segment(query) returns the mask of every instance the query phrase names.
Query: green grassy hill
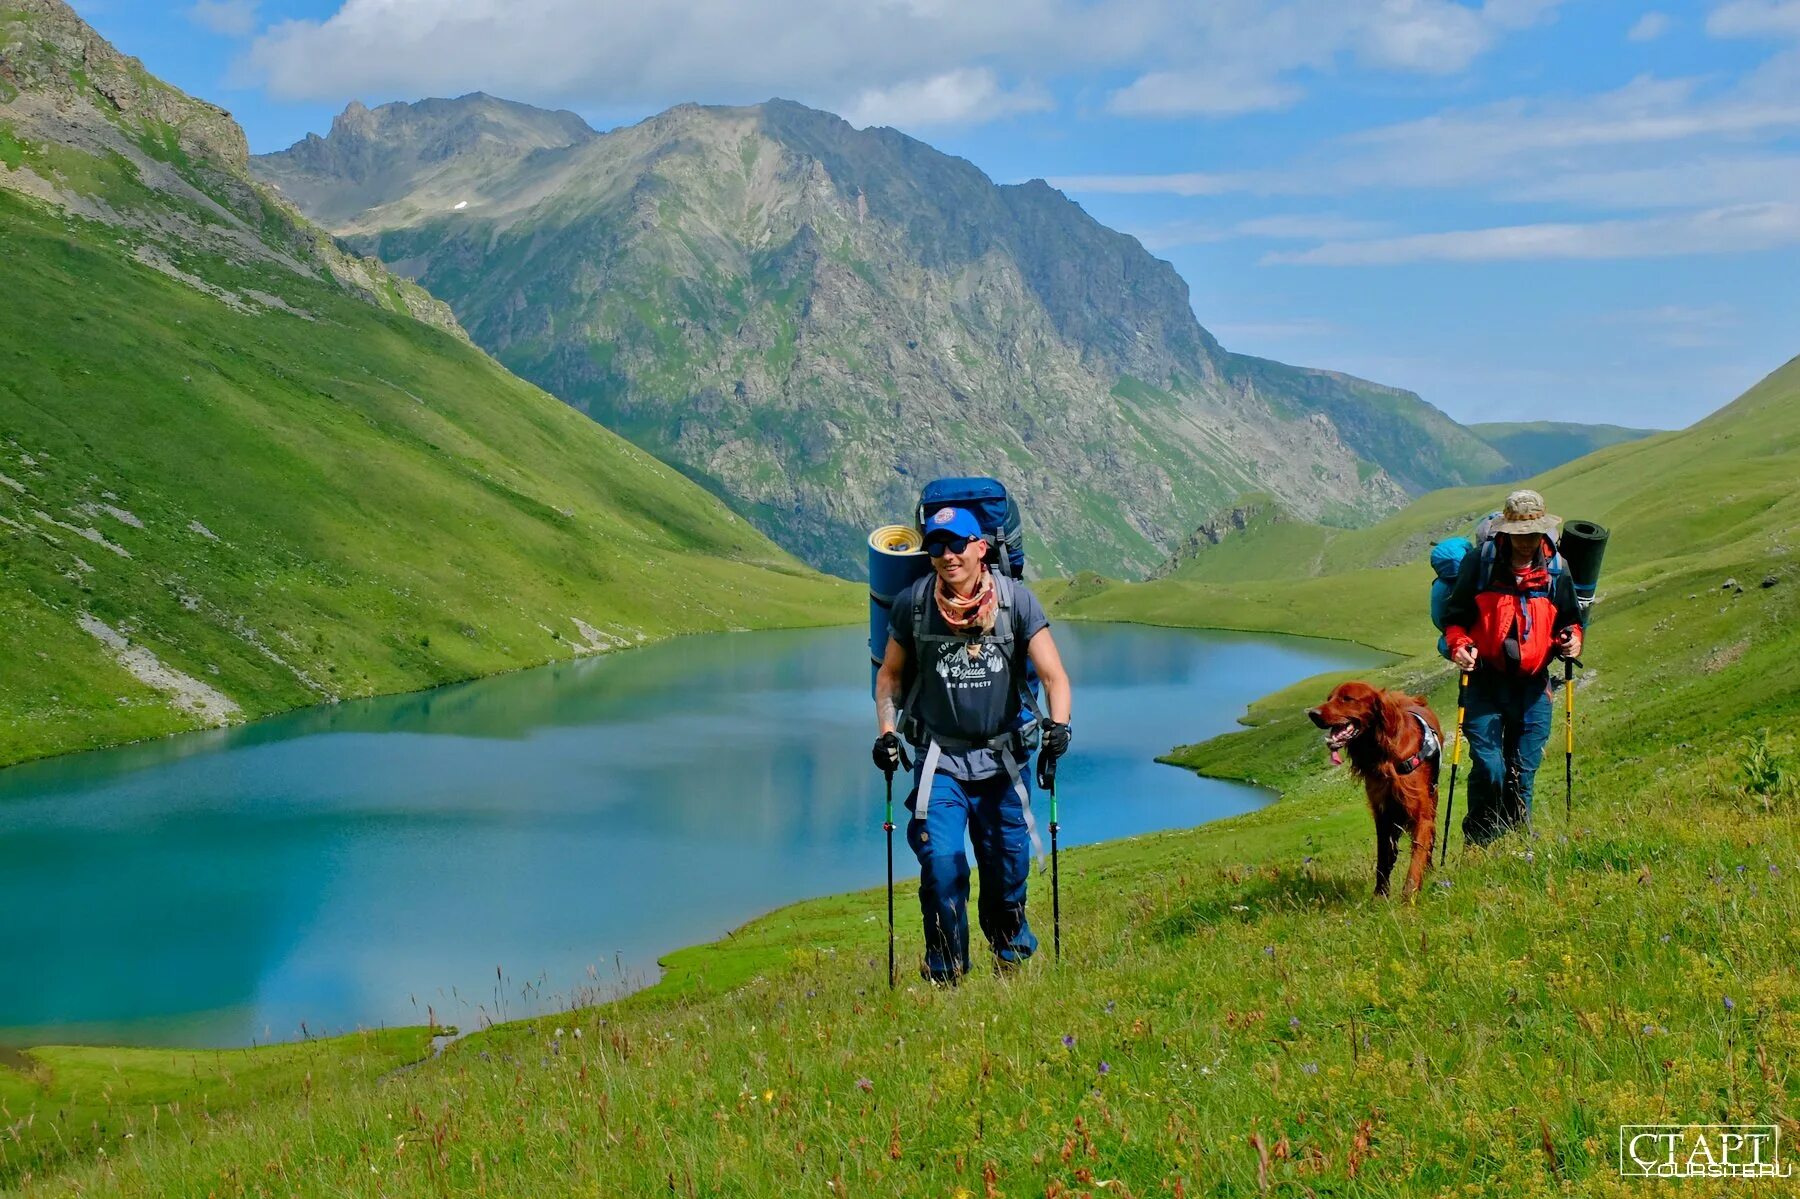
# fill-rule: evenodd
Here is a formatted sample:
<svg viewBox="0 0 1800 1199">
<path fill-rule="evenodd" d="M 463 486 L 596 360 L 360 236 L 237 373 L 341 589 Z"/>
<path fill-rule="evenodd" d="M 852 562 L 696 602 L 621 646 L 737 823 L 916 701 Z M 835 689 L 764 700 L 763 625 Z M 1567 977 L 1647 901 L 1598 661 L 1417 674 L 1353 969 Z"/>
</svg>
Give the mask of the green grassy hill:
<svg viewBox="0 0 1800 1199">
<path fill-rule="evenodd" d="M 1536 475 L 1605 447 L 1654 435 L 1655 431 L 1611 425 L 1541 421 L 1485 423 L 1467 426 L 1468 430 L 1506 458 L 1513 468 L 1501 477 L 1516 478 Z"/>
<path fill-rule="evenodd" d="M 352 258 L 247 175 L 242 134 L 223 112 L 161 84 L 103 42 L 59 0 L 15 0 L 0 15 L 0 188 L 0 628 L 0 763 L 245 719 L 297 706 L 428 686 L 689 631 L 855 620 L 861 608 L 857 590 L 804 568 L 698 487 L 473 350 L 442 305 L 372 262 Z"/>
<path fill-rule="evenodd" d="M 841 620 L 855 615 L 853 589 L 803 569 L 697 487 L 448 335 L 316 284 L 243 275 L 243 286 L 281 286 L 285 302 L 312 315 L 240 312 L 133 261 L 114 246 L 107 227 L 65 219 L 1 191 L 0 405 L 7 412 L 0 452 L 0 616 L 9 630 L 0 705 L 0 763 L 361 695 L 412 689 L 693 630 Z M 210 264 L 215 279 L 235 269 L 223 259 Z"/>
<path fill-rule="evenodd" d="M 1425 600 L 1432 576 L 1424 560 L 1431 544 L 1447 536 L 1467 533 L 1481 516 L 1499 507 L 1514 483 L 1435 491 L 1375 525 L 1341 530 L 1277 517 L 1194 553 L 1163 580 L 1091 590 L 1061 606 L 1066 616 L 1253 629 L 1290 627 L 1299 618 L 1313 631 L 1409 653 L 1432 637 Z M 1734 571 L 1760 579 L 1785 560 L 1779 537 L 1768 541 L 1767 562 L 1739 558 L 1743 539 L 1793 520 L 1794 453 L 1800 430 L 1794 391 L 1800 367 L 1792 362 L 1733 404 L 1683 432 L 1658 434 L 1603 449 L 1529 480 L 1559 516 L 1598 520 L 1614 531 L 1600 593 L 1616 605 L 1631 602 L 1624 595 L 1674 569 L 1715 571 L 1714 588 Z"/>
<path fill-rule="evenodd" d="M 1514 834 L 1487 850 L 1453 850 L 1416 905 L 1370 900 L 1373 836 L 1360 790 L 1326 755 L 1300 710 L 1332 681 L 1319 679 L 1258 705 L 1253 728 L 1174 755 L 1185 766 L 1279 786 L 1283 797 L 1260 812 L 1197 829 L 1082 849 L 1063 856 L 1064 957 L 1008 978 L 975 976 L 956 992 L 884 987 L 880 891 L 801 904 L 759 920 L 723 942 L 673 955 L 663 984 L 620 1005 L 491 1029 L 411 1072 L 381 1079 L 372 1050 L 349 1080 L 151 1129 L 151 1114 L 122 1100 L 106 1116 L 107 1158 L 40 1181 L 43 1194 L 678 1194 L 1417 1195 L 1630 1196 L 1646 1184 L 1617 1176 L 1617 1129 L 1624 1123 L 1767 1123 L 1796 1138 L 1793 1062 L 1800 1059 L 1800 936 L 1790 919 L 1800 902 L 1800 575 L 1793 549 L 1800 525 L 1800 361 L 1695 429 L 1598 454 L 1538 481 L 1558 511 L 1611 522 L 1616 534 L 1580 689 L 1576 803 L 1566 824 L 1554 765 L 1543 776 L 1535 842 Z M 1409 516 L 1323 544 L 1317 574 L 1295 586 L 1169 581 L 1127 588 L 1078 579 L 1060 598 L 1076 612 L 1201 624 L 1240 618 L 1304 632 L 1336 631 L 1416 653 L 1374 676 L 1452 705 L 1452 674 L 1404 624 L 1423 605 L 1422 566 L 1379 568 L 1427 528 L 1455 524 L 1492 500 L 1484 491 L 1426 496 Z M 911 888 L 902 888 L 902 960 L 918 943 Z M 1065 823 L 1106 796 L 1064 794 Z M 32 1162 L 29 1139 L 5 1161 L 15 1177 Z M 52 1079 L 35 1109 L 46 1117 L 58 1096 Z M 1047 885 L 1039 875 L 1032 896 L 1041 923 Z"/>
</svg>

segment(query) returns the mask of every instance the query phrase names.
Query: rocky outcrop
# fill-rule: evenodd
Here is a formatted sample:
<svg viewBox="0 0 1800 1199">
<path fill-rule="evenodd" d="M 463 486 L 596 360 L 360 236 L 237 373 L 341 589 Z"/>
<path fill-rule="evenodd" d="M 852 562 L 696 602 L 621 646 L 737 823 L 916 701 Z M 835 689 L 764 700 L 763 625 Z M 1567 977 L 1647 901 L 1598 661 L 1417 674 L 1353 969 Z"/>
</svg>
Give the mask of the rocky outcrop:
<svg viewBox="0 0 1800 1199">
<path fill-rule="evenodd" d="M 1279 523 L 1291 519 L 1271 498 L 1264 496 L 1245 496 L 1238 502 L 1207 519 L 1176 547 L 1169 559 L 1150 574 L 1151 579 L 1167 577 L 1209 548 L 1218 546 L 1229 538 L 1242 533 L 1255 526 Z"/>
<path fill-rule="evenodd" d="M 346 111 L 328 136 L 255 161 L 254 168 L 358 248 L 375 254 L 449 301 L 475 340 L 510 367 L 701 481 L 797 555 L 844 574 L 862 570 L 866 529 L 909 513 L 921 482 L 937 474 L 998 474 L 1022 497 L 1033 564 L 1042 572 L 1140 575 L 1158 566 L 1195 526 L 1245 492 L 1267 492 L 1296 515 L 1342 523 L 1374 520 L 1404 501 L 1407 488 L 1466 481 L 1449 452 L 1436 459 L 1400 437 L 1363 436 L 1384 412 L 1425 441 L 1454 441 L 1460 428 L 1411 395 L 1327 372 L 1303 372 L 1226 353 L 1195 319 L 1181 276 L 1044 183 L 998 187 L 974 166 L 890 129 L 857 130 L 838 118 L 781 100 L 747 108 L 678 107 L 630 128 L 583 136 L 565 117 L 479 97 Z M 523 130 L 509 147 L 499 129 Z"/>
<path fill-rule="evenodd" d="M 208 275 L 231 275 L 231 266 L 277 267 L 303 275 L 328 279 L 375 306 L 402 312 L 466 338 L 449 307 L 378 262 L 349 252 L 249 174 L 246 137 L 227 111 L 175 89 L 150 75 L 138 60 L 121 54 L 81 20 L 63 0 L 8 0 L 0 10 L 0 131 L 17 150 L 0 164 L 0 186 L 48 201 L 75 215 L 116 225 L 144 243 L 138 257 L 171 268 L 164 272 L 194 280 L 202 291 L 241 302 L 240 290 Z"/>
</svg>

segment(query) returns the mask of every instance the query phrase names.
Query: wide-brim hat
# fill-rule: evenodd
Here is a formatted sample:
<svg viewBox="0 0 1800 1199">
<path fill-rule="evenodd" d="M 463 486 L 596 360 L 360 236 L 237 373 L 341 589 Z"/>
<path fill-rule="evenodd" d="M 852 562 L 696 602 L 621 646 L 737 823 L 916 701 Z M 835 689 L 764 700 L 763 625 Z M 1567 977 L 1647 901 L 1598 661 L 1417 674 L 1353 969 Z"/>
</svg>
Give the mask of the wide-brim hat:
<svg viewBox="0 0 1800 1199">
<path fill-rule="evenodd" d="M 1533 490 L 1518 490 L 1508 496 L 1500 518 L 1490 526 L 1490 533 L 1522 534 L 1523 535 L 1552 533 L 1561 526 L 1562 518 L 1548 513 L 1542 496 Z"/>
</svg>

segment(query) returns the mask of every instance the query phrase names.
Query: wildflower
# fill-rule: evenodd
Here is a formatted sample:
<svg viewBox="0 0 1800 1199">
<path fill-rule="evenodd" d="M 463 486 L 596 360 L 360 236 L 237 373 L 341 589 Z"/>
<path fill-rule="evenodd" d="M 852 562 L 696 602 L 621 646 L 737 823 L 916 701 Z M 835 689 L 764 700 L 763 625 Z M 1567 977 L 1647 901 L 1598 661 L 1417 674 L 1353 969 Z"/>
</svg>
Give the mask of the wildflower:
<svg viewBox="0 0 1800 1199">
<path fill-rule="evenodd" d="M 1310 866 L 1314 860 L 1312 856 L 1307 856 L 1303 858 L 1303 866 Z"/>
<path fill-rule="evenodd" d="M 1535 861 L 1535 856 L 1534 851 L 1529 851 L 1529 850 L 1524 853 L 1524 861 L 1529 864 Z"/>
<path fill-rule="evenodd" d="M 772 1102 L 774 1095 L 773 1089 L 768 1089 L 763 1094 L 763 1098 L 764 1102 Z"/>
<path fill-rule="evenodd" d="M 553 1038 L 560 1039 L 565 1035 L 565 1030 L 561 1027 L 559 1027 L 554 1030 Z"/>
<path fill-rule="evenodd" d="M 1746 870 L 1746 865 L 1740 864 L 1736 867 L 1736 871 L 1740 876 L 1744 874 Z"/>
<path fill-rule="evenodd" d="M 1300 1026 L 1300 1022 L 1297 1016 L 1293 1017 L 1290 1017 L 1289 1026 L 1291 1029 L 1298 1030 Z"/>
<path fill-rule="evenodd" d="M 1661 935 L 1660 940 L 1661 943 L 1668 944 L 1671 938 L 1670 934 L 1666 933 Z"/>
<path fill-rule="evenodd" d="M 577 1027 L 572 1030 L 572 1034 L 575 1039 L 580 1039 L 582 1035 L 582 1031 L 580 1027 Z"/>
<path fill-rule="evenodd" d="M 1442 890 L 1447 890 L 1451 889 L 1452 883 L 1450 879 L 1437 879 L 1435 885 Z"/>
<path fill-rule="evenodd" d="M 1652 1024 L 1646 1024 L 1642 1026 L 1642 1034 L 1646 1036 L 1654 1035 L 1655 1031 L 1655 1026 Z"/>
<path fill-rule="evenodd" d="M 1104 1060 L 1101 1060 L 1098 1066 L 1098 1072 L 1103 1075 L 1110 1073 L 1110 1066 L 1108 1062 Z"/>
<path fill-rule="evenodd" d="M 1735 1010 L 1735 1003 L 1731 997 L 1728 995 L 1723 997 L 1723 1003 L 1724 1009 L 1728 1012 Z"/>
<path fill-rule="evenodd" d="M 1305 1074 L 1312 1075 L 1318 1074 L 1319 1070 L 1318 1064 L 1314 1062 L 1310 1062 L 1302 1064 L 1302 1069 Z"/>
<path fill-rule="evenodd" d="M 873 1081 L 865 1076 L 856 1080 L 855 1085 L 858 1089 L 868 1092 L 873 1092 Z"/>
<path fill-rule="evenodd" d="M 1062 1038 L 1062 1044 L 1067 1049 L 1072 1049 L 1076 1043 L 1076 1038 L 1071 1034 L 1065 1034 Z"/>
<path fill-rule="evenodd" d="M 1113 1014 L 1116 1007 L 1115 1001 L 1109 1000 L 1106 1004 L 1104 1010 L 1106 1014 Z"/>
<path fill-rule="evenodd" d="M 1265 946 L 1263 951 L 1266 956 L 1273 957 L 1275 953 L 1275 948 L 1272 946 Z"/>
</svg>

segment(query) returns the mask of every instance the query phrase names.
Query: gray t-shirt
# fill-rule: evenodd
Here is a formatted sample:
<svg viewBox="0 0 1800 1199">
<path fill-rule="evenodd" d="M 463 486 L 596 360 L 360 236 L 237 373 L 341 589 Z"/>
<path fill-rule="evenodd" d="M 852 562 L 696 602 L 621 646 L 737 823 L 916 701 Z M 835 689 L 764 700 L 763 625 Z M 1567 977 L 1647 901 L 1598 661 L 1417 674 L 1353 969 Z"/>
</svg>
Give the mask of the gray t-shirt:
<svg viewBox="0 0 1800 1199">
<path fill-rule="evenodd" d="M 969 740 L 992 737 L 1016 726 L 1020 715 L 1019 689 L 1014 672 L 1025 668 L 1027 643 L 1050 623 L 1039 600 L 1021 583 L 1011 580 L 1012 605 L 1000 618 L 1010 617 L 1014 640 L 1010 662 L 998 644 L 973 645 L 966 639 L 923 642 L 923 653 L 917 648 L 913 626 L 915 604 L 923 594 L 926 635 L 949 635 L 949 630 L 929 590 L 936 585 L 936 575 L 929 575 L 895 598 L 890 623 L 890 635 L 910 656 L 922 682 L 915 712 L 929 730 L 943 736 Z M 990 778 L 1006 769 L 994 749 L 974 749 L 955 752 L 945 749 L 941 754 L 939 769 L 960 780 Z"/>
</svg>

